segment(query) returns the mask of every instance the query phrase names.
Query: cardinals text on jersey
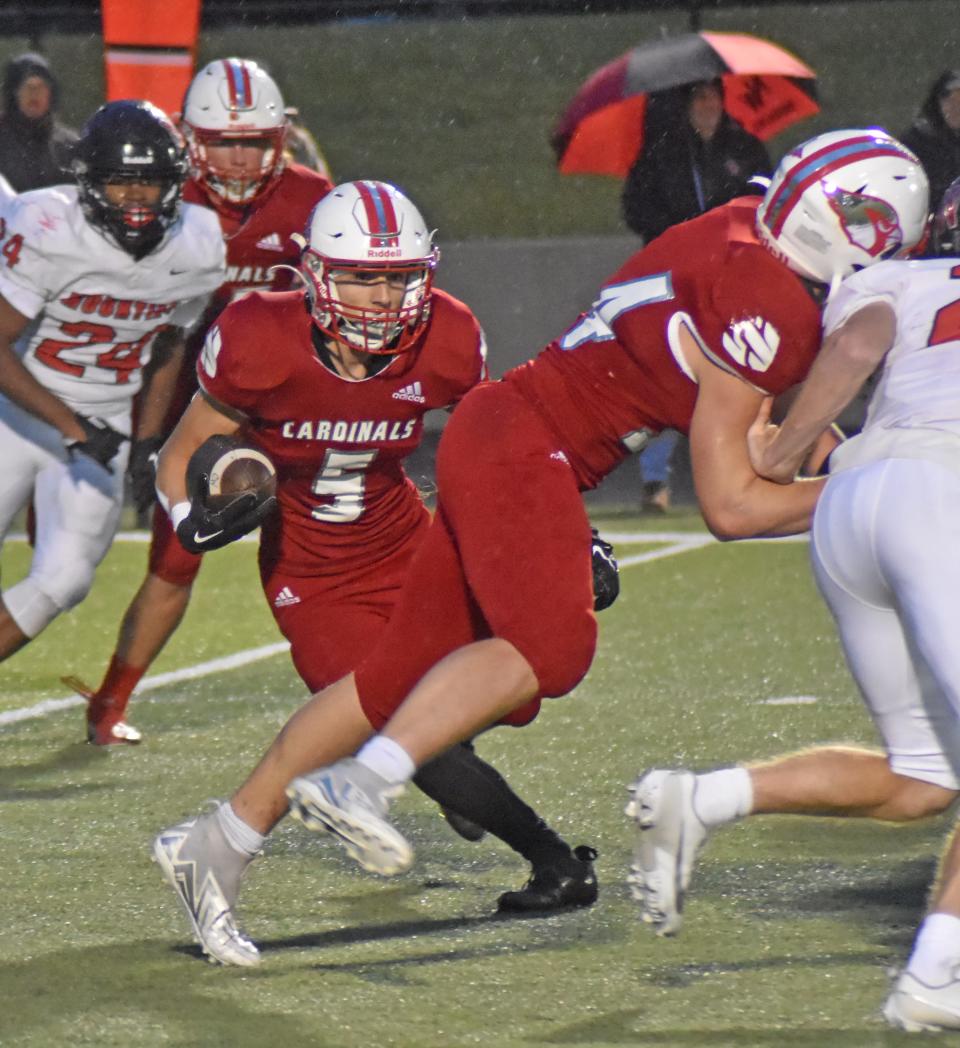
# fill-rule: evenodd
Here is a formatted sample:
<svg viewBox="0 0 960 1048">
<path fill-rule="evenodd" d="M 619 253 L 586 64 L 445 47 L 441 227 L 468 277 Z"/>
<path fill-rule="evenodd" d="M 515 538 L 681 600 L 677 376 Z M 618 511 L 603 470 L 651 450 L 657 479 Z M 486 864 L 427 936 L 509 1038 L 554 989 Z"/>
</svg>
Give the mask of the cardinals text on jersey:
<svg viewBox="0 0 960 1048">
<path fill-rule="evenodd" d="M 427 330 L 414 349 L 399 355 L 376 374 L 361 381 L 348 381 L 323 365 L 312 342 L 314 328 L 299 292 L 253 293 L 229 306 L 211 329 L 197 368 L 201 386 L 214 400 L 245 414 L 249 433 L 277 466 L 280 519 L 265 524 L 263 544 L 278 569 L 289 575 L 322 577 L 368 571 L 370 559 L 388 558 L 418 525 L 424 512 L 420 497 L 403 472 L 402 462 L 420 443 L 425 412 L 453 405 L 486 374 L 484 341 L 477 321 L 466 305 L 435 289 Z"/>
</svg>

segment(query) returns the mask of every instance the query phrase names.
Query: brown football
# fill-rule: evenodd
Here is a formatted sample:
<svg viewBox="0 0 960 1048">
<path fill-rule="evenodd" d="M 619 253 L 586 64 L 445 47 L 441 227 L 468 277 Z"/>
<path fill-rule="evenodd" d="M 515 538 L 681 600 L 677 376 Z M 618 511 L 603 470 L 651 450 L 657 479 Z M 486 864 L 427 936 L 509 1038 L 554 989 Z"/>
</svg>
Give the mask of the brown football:
<svg viewBox="0 0 960 1048">
<path fill-rule="evenodd" d="M 263 452 L 251 447 L 241 445 L 225 451 L 219 456 L 210 468 L 206 504 L 209 509 L 216 512 L 231 502 L 240 494 L 251 491 L 257 494 L 260 503 L 276 493 L 277 480 L 274 468 Z"/>
</svg>

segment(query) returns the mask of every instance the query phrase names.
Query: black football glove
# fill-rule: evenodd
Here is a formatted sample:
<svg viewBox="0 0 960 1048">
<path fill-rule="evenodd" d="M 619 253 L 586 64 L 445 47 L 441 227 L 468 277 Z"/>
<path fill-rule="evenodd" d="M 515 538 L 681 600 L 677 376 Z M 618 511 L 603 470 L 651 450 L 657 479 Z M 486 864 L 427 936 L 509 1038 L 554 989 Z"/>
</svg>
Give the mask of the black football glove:
<svg viewBox="0 0 960 1048">
<path fill-rule="evenodd" d="M 163 438 L 156 436 L 133 441 L 128 466 L 128 473 L 133 501 L 138 513 L 145 513 L 153 504 L 156 498 L 156 468 L 159 451 L 163 444 Z"/>
<path fill-rule="evenodd" d="M 193 501 L 188 515 L 181 521 L 176 530 L 181 545 L 189 552 L 197 554 L 224 546 L 255 529 L 276 509 L 277 501 L 274 495 L 261 501 L 255 492 L 249 491 L 240 494 L 224 508 L 218 511 L 207 510 L 199 501 Z"/>
<path fill-rule="evenodd" d="M 614 603 L 618 596 L 620 587 L 618 565 L 611 544 L 601 538 L 596 528 L 591 528 L 591 551 L 594 598 L 594 611 L 604 610 Z"/>
<path fill-rule="evenodd" d="M 114 473 L 110 463 L 128 437 L 113 428 L 102 419 L 75 414 L 75 418 L 85 431 L 85 440 L 67 440 L 64 445 L 72 458 L 77 454 L 83 454 L 97 462 L 110 473 Z"/>
</svg>

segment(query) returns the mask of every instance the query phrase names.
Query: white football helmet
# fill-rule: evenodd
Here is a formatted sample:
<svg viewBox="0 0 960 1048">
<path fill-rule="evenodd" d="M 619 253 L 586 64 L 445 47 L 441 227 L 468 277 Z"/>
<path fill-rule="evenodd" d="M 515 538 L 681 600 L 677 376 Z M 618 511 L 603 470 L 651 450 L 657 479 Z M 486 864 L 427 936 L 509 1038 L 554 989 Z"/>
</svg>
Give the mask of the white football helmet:
<svg viewBox="0 0 960 1048">
<path fill-rule="evenodd" d="M 284 164 L 283 150 L 288 125 L 283 98 L 274 80 L 251 59 L 228 58 L 209 63 L 193 79 L 184 100 L 182 128 L 189 147 L 192 175 L 214 199 L 235 206 L 248 205 L 257 198 L 282 171 Z M 237 177 L 217 168 L 210 162 L 207 151 L 210 146 L 234 144 L 238 142 L 261 146 L 263 152 L 259 172 L 251 177 Z"/>
<path fill-rule="evenodd" d="M 415 205 L 395 186 L 379 181 L 354 181 L 337 186 L 315 206 L 308 223 L 306 239 L 300 238 L 303 250 L 299 272 L 306 283 L 313 321 L 326 336 L 363 352 L 393 354 L 409 349 L 415 343 L 428 319 L 434 271 L 440 253 L 432 242 L 432 234 Z M 342 301 L 332 275 L 346 271 L 401 273 L 405 281 L 402 302 L 396 311 L 349 306 Z"/>
<path fill-rule="evenodd" d="M 922 240 L 927 226 L 929 187 L 922 165 L 911 151 L 880 129 L 830 131 L 797 146 L 781 160 L 757 214 L 758 237 L 800 275 L 831 286 L 853 272 L 889 258 L 905 255 Z"/>
</svg>

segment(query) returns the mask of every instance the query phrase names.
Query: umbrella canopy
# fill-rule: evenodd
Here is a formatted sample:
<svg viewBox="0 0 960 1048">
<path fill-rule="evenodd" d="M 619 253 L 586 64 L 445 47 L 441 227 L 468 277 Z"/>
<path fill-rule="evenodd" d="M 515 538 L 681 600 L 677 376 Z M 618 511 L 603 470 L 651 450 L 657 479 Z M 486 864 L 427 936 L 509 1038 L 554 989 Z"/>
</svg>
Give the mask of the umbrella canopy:
<svg viewBox="0 0 960 1048">
<path fill-rule="evenodd" d="M 767 40 L 745 34 L 702 32 L 672 37 L 638 46 L 595 72 L 580 88 L 558 123 L 552 138 L 560 172 L 608 174 L 624 178 L 641 149 L 648 94 L 720 78 L 724 84 L 724 109 L 748 131 L 764 141 L 802 119 L 818 112 L 814 71 L 789 52 Z"/>
</svg>

